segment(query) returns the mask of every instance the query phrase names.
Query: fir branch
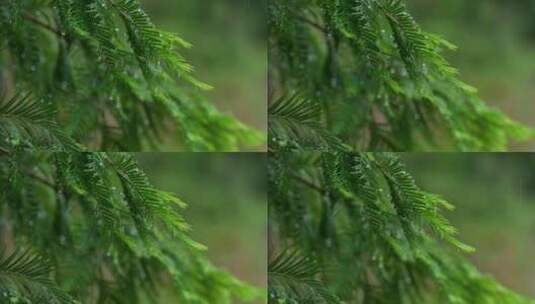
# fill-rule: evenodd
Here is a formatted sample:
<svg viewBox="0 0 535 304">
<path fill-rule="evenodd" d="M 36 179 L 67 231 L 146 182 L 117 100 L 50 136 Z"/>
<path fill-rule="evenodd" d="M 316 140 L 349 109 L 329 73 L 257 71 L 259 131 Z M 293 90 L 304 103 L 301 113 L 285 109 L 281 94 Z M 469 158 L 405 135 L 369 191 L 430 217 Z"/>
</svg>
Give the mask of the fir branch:
<svg viewBox="0 0 535 304">
<path fill-rule="evenodd" d="M 330 303 L 323 292 L 336 297 L 335 303 L 397 303 L 401 301 L 408 303 L 418 303 L 422 301 L 449 302 L 453 299 L 460 304 L 471 304 L 483 299 L 494 302 L 530 304 L 534 302 L 506 288 L 492 278 L 482 274 L 457 252 L 474 251 L 458 239 L 456 229 L 446 218 L 443 211 L 452 209 L 453 205 L 438 196 L 421 189 L 397 155 L 390 153 L 331 153 L 303 152 L 299 153 L 279 153 L 269 158 L 269 204 L 270 234 L 270 256 L 274 257 L 269 264 L 269 295 L 273 301 L 308 303 Z M 294 173 L 305 171 L 318 178 L 315 185 Z M 322 195 L 317 195 L 320 187 Z"/>
<path fill-rule="evenodd" d="M 7 77 L 36 96 L 35 101 L 44 98 L 54 112 L 47 119 L 50 126 L 54 122 L 55 135 L 64 142 L 80 142 L 85 149 L 102 150 L 141 150 L 161 144 L 163 138 L 174 138 L 182 150 L 239 150 L 244 145 L 259 145 L 263 139 L 257 131 L 242 124 L 231 116 L 222 114 L 198 93 L 198 89 L 205 90 L 211 88 L 194 77 L 193 68 L 180 53 L 180 48 L 187 48 L 191 45 L 175 34 L 160 30 L 152 22 L 138 0 L 102 1 L 72 1 L 60 0 L 37 4 L 30 2 L 13 1 L 0 5 L 0 11 L 5 18 L 0 21 L 1 34 L 4 38 L 2 46 L 7 55 Z M 22 144 L 25 149 L 44 147 L 34 147 L 27 140 Z M 58 150 L 65 147 L 50 147 L 46 145 L 46 149 Z M 19 139 L 15 138 L 11 144 L 19 145 Z M 42 133 L 36 139 L 44 140 Z M 110 121 L 114 129 L 110 133 Z"/>
<path fill-rule="evenodd" d="M 321 281 L 317 278 L 322 272 L 322 267 L 313 259 L 301 256 L 297 250 L 286 250 L 277 255 L 268 263 L 268 274 L 270 290 L 270 299 L 276 301 L 282 301 L 304 303 L 340 303 L 336 296 L 332 295 Z"/>
<path fill-rule="evenodd" d="M 331 2 L 304 2 L 283 0 L 270 2 L 268 20 L 269 26 L 270 70 L 272 91 L 290 97 L 296 90 L 308 101 L 300 103 L 300 113 L 314 113 L 315 117 L 284 117 L 284 112 L 273 115 L 273 105 L 295 105 L 299 103 L 291 98 L 270 98 L 269 150 L 392 150 L 396 151 L 449 149 L 453 148 L 464 151 L 504 151 L 511 139 L 524 140 L 533 137 L 533 129 L 511 120 L 506 115 L 489 107 L 478 98 L 475 89 L 460 81 L 458 71 L 444 58 L 443 50 L 453 50 L 455 46 L 436 35 L 425 32 L 414 20 L 402 0 L 377 1 L 373 0 L 342 0 Z"/>
<path fill-rule="evenodd" d="M 8 300 L 23 303 L 74 303 L 69 297 L 82 301 L 93 301 L 92 295 L 99 294 L 98 301 L 138 304 L 144 302 L 146 296 L 158 302 L 156 294 L 164 286 L 172 298 L 182 302 L 193 302 L 201 304 L 228 303 L 239 300 L 251 301 L 262 297 L 260 291 L 212 265 L 202 252 L 206 248 L 192 240 L 188 234 L 189 226 L 179 211 L 186 205 L 173 194 L 161 190 L 151 184 L 149 178 L 138 165 L 133 155 L 118 153 L 45 152 L 41 153 L 11 152 L 0 160 L 0 182 L 3 191 L 0 197 L 1 219 L 15 229 L 7 229 L 2 236 L 16 244 L 29 242 L 40 252 L 46 252 L 50 259 L 42 258 L 33 251 L 17 252 L 6 257 L 0 254 L 0 303 L 8 293 Z M 62 301 L 62 295 L 68 295 L 69 302 Z M 36 182 L 46 187 L 37 187 Z"/>
<path fill-rule="evenodd" d="M 55 111 L 51 104 L 32 98 L 28 95 L 24 96 L 16 95 L 9 99 L 0 103 L 0 132 L 6 137 L 1 144 L 15 146 L 28 144 L 34 146 L 41 146 L 46 149 L 73 150 L 78 150 L 78 146 L 60 130 L 54 119 L 55 115 Z"/>
<path fill-rule="evenodd" d="M 319 104 L 307 100 L 299 96 L 295 95 L 290 97 L 283 96 L 270 105 L 268 109 L 268 116 L 270 132 L 270 142 L 282 149 L 297 149 L 308 146 L 313 146 L 317 149 L 345 149 L 345 146 L 334 136 L 325 131 L 321 124 L 321 108 Z"/>
<path fill-rule="evenodd" d="M 52 270 L 52 265 L 51 261 L 34 253 L 29 250 L 23 251 L 16 251 L 9 255 L 5 255 L 2 251 L 0 255 L 0 288 L 3 292 L 4 296 L 9 293 L 9 296 L 17 300 L 42 301 L 55 304 L 74 303 L 70 297 L 59 289 L 50 278 Z"/>
</svg>

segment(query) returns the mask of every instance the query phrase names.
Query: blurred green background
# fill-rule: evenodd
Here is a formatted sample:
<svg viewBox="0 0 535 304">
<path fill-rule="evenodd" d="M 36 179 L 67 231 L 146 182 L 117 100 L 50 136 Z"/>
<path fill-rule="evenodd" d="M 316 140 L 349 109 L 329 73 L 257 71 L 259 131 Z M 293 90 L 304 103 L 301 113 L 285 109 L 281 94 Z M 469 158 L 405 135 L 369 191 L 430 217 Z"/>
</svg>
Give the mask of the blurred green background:
<svg viewBox="0 0 535 304">
<path fill-rule="evenodd" d="M 480 95 L 487 103 L 500 109 L 513 118 L 530 126 L 535 126 L 535 0 L 450 0 L 446 1 L 432 0 L 405 0 L 412 14 L 425 31 L 439 34 L 459 47 L 458 51 L 446 53 L 446 56 L 455 67 L 459 69 L 463 80 L 479 89 Z M 535 140 L 525 143 L 513 143 L 510 148 L 514 150 L 531 151 L 535 150 Z"/>
<path fill-rule="evenodd" d="M 192 228 L 191 234 L 192 238 L 208 247 L 207 255 L 214 264 L 230 272 L 243 281 L 261 288 L 267 288 L 267 223 L 266 154 L 259 153 L 138 153 L 137 157 L 141 166 L 150 178 L 152 183 L 159 188 L 176 194 L 189 205 L 182 213 Z"/>
<path fill-rule="evenodd" d="M 157 26 L 165 30 L 174 32 L 193 45 L 191 49 L 183 51 L 183 55 L 195 68 L 197 78 L 215 88 L 207 93 L 207 98 L 214 102 L 219 109 L 226 113 L 231 113 L 245 123 L 263 131 L 267 130 L 267 91 L 266 0 L 141 0 L 142 5 Z M 265 147 L 260 147 L 256 150 L 265 150 Z"/>
<path fill-rule="evenodd" d="M 476 252 L 466 255 L 482 272 L 491 274 L 506 286 L 525 295 L 535 298 L 535 263 L 533 263 L 533 252 L 535 252 L 535 154 L 525 153 L 407 153 L 402 156 L 407 164 L 408 171 L 412 173 L 417 183 L 422 189 L 440 195 L 456 206 L 454 211 L 444 213 L 459 230 L 459 239 L 476 248 Z"/>
</svg>

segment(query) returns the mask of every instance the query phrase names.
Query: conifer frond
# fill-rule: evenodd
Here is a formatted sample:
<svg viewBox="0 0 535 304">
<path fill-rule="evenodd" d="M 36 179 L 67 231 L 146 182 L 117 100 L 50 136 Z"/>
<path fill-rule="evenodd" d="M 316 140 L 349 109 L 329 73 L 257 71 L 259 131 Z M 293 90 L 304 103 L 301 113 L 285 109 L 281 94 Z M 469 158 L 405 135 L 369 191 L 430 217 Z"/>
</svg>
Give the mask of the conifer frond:
<svg viewBox="0 0 535 304">
<path fill-rule="evenodd" d="M 269 287 L 270 301 L 286 303 L 331 303 L 322 298 L 322 292 L 333 296 L 334 303 L 456 303 L 460 304 L 529 303 L 535 302 L 506 288 L 492 278 L 481 273 L 457 252 L 469 253 L 475 249 L 459 241 L 456 229 L 444 216 L 444 211 L 453 209 L 452 205 L 437 195 L 422 190 L 397 155 L 390 153 L 320 153 L 314 152 L 288 153 L 282 152 L 270 156 L 268 165 L 270 234 L 273 241 L 271 252 L 282 252 L 269 263 Z M 315 257 L 311 261 L 303 257 Z"/>
<path fill-rule="evenodd" d="M 111 186 L 112 182 L 111 178 L 105 168 L 105 160 L 103 155 L 97 154 L 82 154 L 83 162 L 83 166 L 80 171 L 82 177 L 81 182 L 87 190 L 88 193 L 92 193 L 96 201 L 95 212 L 97 218 L 105 223 L 108 229 L 115 229 L 117 224 L 119 224 L 120 209 L 117 205 L 116 188 Z"/>
<path fill-rule="evenodd" d="M 377 161 L 385 167 L 385 177 L 389 186 L 392 202 L 399 216 L 406 220 L 411 221 L 423 219 L 433 231 L 437 232 L 438 236 L 448 241 L 461 250 L 470 252 L 474 250 L 472 247 L 462 243 L 454 237 L 457 231 L 439 211 L 442 208 L 452 209 L 453 206 L 438 196 L 424 192 L 417 186 L 415 181 L 407 171 L 399 158 L 388 155 L 382 159 Z"/>
<path fill-rule="evenodd" d="M 281 301 L 284 303 L 340 303 L 336 296 L 332 295 L 320 279 L 322 273 L 320 264 L 314 260 L 303 256 L 296 250 L 285 250 L 280 253 L 269 262 L 268 269 L 269 287 L 270 285 L 269 295 L 270 301 Z"/>
<path fill-rule="evenodd" d="M 4 251 L 0 252 L 0 298 L 2 298 L 2 303 L 17 303 L 15 301 L 30 301 L 30 303 L 39 303 L 43 301 L 47 303 L 55 304 L 74 303 L 67 294 L 60 290 L 51 278 L 53 267 L 51 261 L 35 253 L 28 249 L 21 251 L 15 251 L 7 256 Z"/>
<path fill-rule="evenodd" d="M 295 95 L 288 97 L 284 96 L 269 105 L 268 112 L 269 122 L 270 140 L 271 144 L 281 149 L 290 150 L 301 149 L 304 147 L 313 147 L 320 150 L 331 149 L 346 149 L 344 145 L 335 137 L 325 131 L 321 125 L 321 108 L 319 104 L 309 101 L 304 98 Z"/>
<path fill-rule="evenodd" d="M 2 266 L 26 271 L 25 275 L 34 275 L 38 283 L 49 283 L 44 280 L 50 278 L 51 265 L 55 266 L 54 277 L 59 284 L 56 288 L 78 300 L 86 300 L 98 295 L 97 303 L 145 303 L 145 298 L 159 304 L 158 292 L 163 284 L 173 297 L 181 302 L 205 304 L 218 303 L 232 303 L 237 300 L 248 301 L 262 297 L 260 290 L 239 280 L 232 275 L 212 265 L 204 255 L 205 247 L 191 239 L 188 225 L 180 210 L 186 206 L 178 197 L 155 187 L 137 163 L 134 155 L 119 153 L 42 152 L 38 153 L 9 152 L 0 156 L 0 219 L 9 225 L 7 232 L 2 230 L 2 236 L 7 235 L 9 243 L 29 242 L 40 252 L 46 252 L 53 260 L 39 259 L 28 253 L 22 254 L 24 258 L 11 258 L 23 263 L 16 267 L 0 258 L 0 302 L 5 281 Z M 17 291 L 20 298 L 36 300 L 30 303 L 64 303 L 45 298 L 39 302 L 32 292 L 25 288 L 15 289 L 11 286 L 6 286 L 6 292 Z M 52 286 L 45 286 L 48 293 L 55 292 Z"/>
<path fill-rule="evenodd" d="M 89 149 L 102 150 L 138 151 L 159 146 L 163 141 L 177 143 L 181 150 L 207 151 L 216 150 L 237 150 L 244 146 L 258 146 L 264 138 L 258 132 L 244 125 L 230 115 L 223 115 L 199 93 L 211 87 L 196 79 L 192 67 L 182 55 L 182 50 L 191 46 L 175 34 L 163 31 L 156 27 L 141 6 L 139 0 L 59 0 L 38 3 L 31 2 L 7 1 L 0 3 L 0 11 L 4 17 L 0 22 L 3 49 L 6 54 L 6 87 L 10 89 L 22 87 L 36 96 L 45 98 L 52 108 L 58 110 L 53 120 L 57 122 L 57 129 L 67 134 L 73 141 L 80 142 Z"/>
<path fill-rule="evenodd" d="M 0 146 L 7 150 L 16 149 L 30 149 L 59 150 L 78 150 L 77 145 L 61 131 L 55 120 L 55 111 L 53 105 L 40 100 L 33 98 L 28 95 L 24 96 L 16 95 L 8 99 L 2 101 L 0 105 L 0 132 L 2 139 Z"/>
<path fill-rule="evenodd" d="M 144 231 L 157 220 L 162 223 L 164 223 L 174 231 L 177 235 L 181 232 L 186 231 L 189 227 L 177 212 L 176 208 L 182 208 L 186 205 L 171 193 L 167 193 L 156 189 L 149 182 L 148 178 L 143 171 L 139 169 L 136 161 L 129 154 L 112 154 L 111 158 L 126 195 L 132 216 L 141 231 L 140 232 Z"/>
<path fill-rule="evenodd" d="M 314 102 L 302 107 L 310 107 L 310 112 L 316 112 L 317 104 L 321 105 L 321 119 L 315 119 L 315 127 L 321 129 L 324 135 L 333 138 L 355 150 L 394 151 L 425 150 L 448 150 L 455 149 L 464 151 L 505 150 L 511 139 L 524 140 L 533 136 L 534 130 L 514 121 L 502 113 L 489 107 L 477 97 L 476 90 L 461 81 L 457 71 L 443 56 L 443 50 L 454 50 L 455 46 L 435 34 L 428 33 L 420 28 L 408 11 L 403 0 L 345 0 L 312 2 L 281 0 L 270 1 L 268 13 L 271 87 L 274 91 L 284 95 L 297 90 L 304 96 L 314 96 Z M 306 150 L 326 150 L 325 146 L 319 146 L 313 140 L 297 147 Z M 277 141 L 269 141 L 271 150 L 282 150 Z M 270 128 L 270 136 L 274 138 L 276 129 Z M 337 146 L 327 146 L 333 150 Z M 270 100 L 275 104 L 280 101 Z"/>
</svg>

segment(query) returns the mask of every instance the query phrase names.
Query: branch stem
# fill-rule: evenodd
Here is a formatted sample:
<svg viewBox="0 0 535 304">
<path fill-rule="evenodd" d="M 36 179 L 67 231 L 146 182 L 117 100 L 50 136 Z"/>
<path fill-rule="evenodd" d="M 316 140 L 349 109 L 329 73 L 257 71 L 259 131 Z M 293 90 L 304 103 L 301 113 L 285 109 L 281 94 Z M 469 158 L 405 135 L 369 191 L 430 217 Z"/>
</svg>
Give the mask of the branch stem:
<svg viewBox="0 0 535 304">
<path fill-rule="evenodd" d="M 65 35 L 55 28 L 48 24 L 42 21 L 36 17 L 30 14 L 26 13 L 23 14 L 23 15 L 26 20 L 33 22 L 33 23 L 38 25 L 63 38 Z"/>
<path fill-rule="evenodd" d="M 298 175 L 294 174 L 290 174 L 290 177 L 315 190 L 321 193 L 325 193 L 326 191 L 325 189 L 317 185 Z"/>
<path fill-rule="evenodd" d="M 26 171 L 26 174 L 32 178 L 47 186 L 53 188 L 51 189 L 55 189 L 56 187 L 56 185 L 44 178 L 38 175 L 31 171 Z"/>
</svg>

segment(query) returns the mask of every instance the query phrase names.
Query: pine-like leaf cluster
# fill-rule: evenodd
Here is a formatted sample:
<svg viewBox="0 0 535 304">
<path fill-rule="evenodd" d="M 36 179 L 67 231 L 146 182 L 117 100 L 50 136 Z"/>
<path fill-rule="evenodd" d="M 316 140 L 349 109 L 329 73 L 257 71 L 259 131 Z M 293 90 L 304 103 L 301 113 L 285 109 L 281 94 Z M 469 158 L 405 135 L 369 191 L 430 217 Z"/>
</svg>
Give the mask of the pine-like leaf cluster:
<svg viewBox="0 0 535 304">
<path fill-rule="evenodd" d="M 323 148 L 327 133 L 355 151 L 472 150 L 504 150 L 511 139 L 525 139 L 533 135 L 532 130 L 510 119 L 499 111 L 488 107 L 477 95 L 476 90 L 460 80 L 458 71 L 450 65 L 442 55 L 443 50 L 453 50 L 455 46 L 438 36 L 422 30 L 408 12 L 402 0 L 324 0 L 316 1 L 272 0 L 269 6 L 269 66 L 271 78 L 269 115 L 271 123 L 279 127 L 270 129 L 270 150 L 283 150 L 303 148 L 301 133 L 310 133 L 310 124 L 313 119 L 314 128 L 323 130 L 313 134 L 315 140 L 307 140 L 307 149 Z M 314 113 L 314 117 L 293 115 L 291 124 L 281 125 L 278 113 L 281 108 L 292 108 L 295 113 Z M 276 98 L 297 95 L 302 98 Z"/>
<path fill-rule="evenodd" d="M 160 303 L 161 286 L 170 286 L 176 299 L 184 303 L 230 303 L 236 299 L 246 300 L 258 297 L 258 291 L 212 265 L 203 253 L 204 246 L 192 240 L 188 235 L 189 227 L 179 212 L 186 204 L 173 194 L 155 188 L 137 164 L 133 155 L 120 153 L 73 153 L 67 152 L 35 153 L 13 153 L 0 157 L 0 248 L 17 248 L 14 253 L 4 252 L 0 256 L 0 303 L 73 303 L 76 299 L 82 303 L 147 303 Z M 21 251 L 30 247 L 32 251 Z"/>
<path fill-rule="evenodd" d="M 37 100 L 33 99 L 29 96 L 15 96 L 0 105 L 0 148 L 5 147 L 13 147 L 20 150 L 49 149 L 54 150 L 66 150 L 75 151 L 80 149 L 60 128 L 54 120 L 55 111 L 52 105 L 41 100 Z"/>
<path fill-rule="evenodd" d="M 452 205 L 440 197 L 420 189 L 397 155 L 385 153 L 278 153 L 269 159 L 269 207 L 270 231 L 269 298 L 272 303 L 451 303 L 459 304 L 534 303 L 497 283 L 494 279 L 481 273 L 459 253 L 473 252 L 473 248 L 461 242 L 456 235 L 456 230 L 443 215 L 443 211 L 453 209 Z"/>
<path fill-rule="evenodd" d="M 220 113 L 200 95 L 211 87 L 194 78 L 193 68 L 179 52 L 191 46 L 175 34 L 160 30 L 154 25 L 137 0 L 102 0 L 10 1 L 0 3 L 0 63 L 4 95 L 11 96 L 32 94 L 46 109 L 46 124 L 33 125 L 34 130 L 42 134 L 62 132 L 63 136 L 90 149 L 105 150 L 138 151 L 149 147 L 156 148 L 163 140 L 179 142 L 181 150 L 235 150 L 244 145 L 258 145 L 261 136 L 231 117 Z M 26 128 L 27 124 L 16 117 L 7 117 L 5 112 L 3 116 L 1 128 L 8 133 L 9 141 L 2 143 L 1 148 L 11 150 L 25 148 L 28 138 L 13 129 Z M 32 99 L 17 99 L 24 111 L 37 105 Z M 40 142 L 49 140 L 39 136 Z M 19 112 L 21 117 L 30 113 Z"/>
<path fill-rule="evenodd" d="M 9 255 L 0 254 L 0 295 L 1 303 L 51 303 L 55 304 L 74 303 L 74 301 L 56 286 L 50 276 L 53 268 L 51 261 L 39 255 L 27 250 L 23 251 L 14 252 Z"/>
</svg>

